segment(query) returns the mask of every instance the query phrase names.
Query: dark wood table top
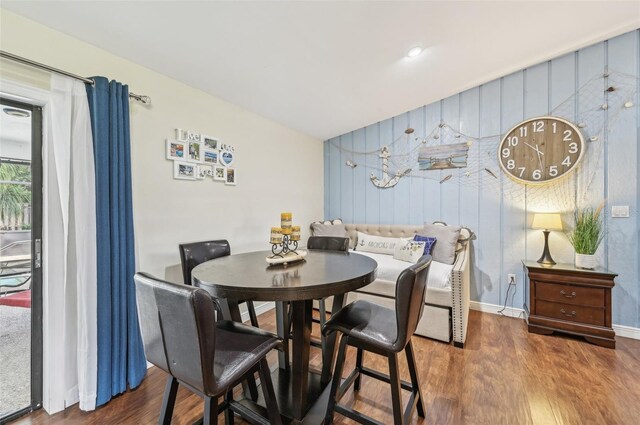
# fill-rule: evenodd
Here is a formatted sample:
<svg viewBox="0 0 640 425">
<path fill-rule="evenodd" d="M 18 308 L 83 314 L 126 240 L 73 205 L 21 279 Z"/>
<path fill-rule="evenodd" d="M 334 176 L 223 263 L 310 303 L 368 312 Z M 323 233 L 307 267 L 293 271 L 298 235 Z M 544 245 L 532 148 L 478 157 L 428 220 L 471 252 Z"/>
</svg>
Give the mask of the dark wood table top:
<svg viewBox="0 0 640 425">
<path fill-rule="evenodd" d="M 272 255 L 270 251 L 251 252 L 223 257 L 203 263 L 195 267 L 192 272 L 193 285 L 206 288 L 211 295 L 222 298 L 263 301 L 294 301 L 316 299 L 356 290 L 372 282 L 375 278 L 378 262 L 368 257 L 350 252 L 309 250 L 303 262 L 291 263 L 286 267 L 281 265 L 269 266 L 265 260 L 267 256 Z"/>
</svg>

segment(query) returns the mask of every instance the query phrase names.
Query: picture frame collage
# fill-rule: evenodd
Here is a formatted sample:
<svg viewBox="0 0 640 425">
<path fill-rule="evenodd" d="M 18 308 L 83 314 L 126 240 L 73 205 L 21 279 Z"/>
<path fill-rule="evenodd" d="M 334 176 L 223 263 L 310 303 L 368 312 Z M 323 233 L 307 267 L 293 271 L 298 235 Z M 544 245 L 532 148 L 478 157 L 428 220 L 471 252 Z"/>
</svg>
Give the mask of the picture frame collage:
<svg viewBox="0 0 640 425">
<path fill-rule="evenodd" d="M 166 139 L 166 158 L 174 162 L 173 178 L 179 180 L 201 180 L 209 178 L 215 181 L 223 182 L 227 185 L 236 185 L 237 179 L 237 171 L 234 165 L 235 161 L 235 148 L 231 145 L 222 143 L 218 138 L 177 128 L 175 139 Z"/>
</svg>

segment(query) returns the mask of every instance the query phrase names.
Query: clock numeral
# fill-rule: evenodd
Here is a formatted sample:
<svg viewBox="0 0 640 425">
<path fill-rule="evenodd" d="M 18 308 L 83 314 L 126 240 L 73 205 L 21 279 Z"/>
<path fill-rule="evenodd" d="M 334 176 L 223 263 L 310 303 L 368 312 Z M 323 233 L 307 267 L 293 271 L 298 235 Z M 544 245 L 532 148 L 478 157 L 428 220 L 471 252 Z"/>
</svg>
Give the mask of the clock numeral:
<svg viewBox="0 0 640 425">
<path fill-rule="evenodd" d="M 557 166 L 550 166 L 549 169 L 549 175 L 552 177 L 554 177 L 558 175 L 558 173 Z"/>
<path fill-rule="evenodd" d="M 533 132 L 544 132 L 544 122 L 542 121 L 536 121 L 532 123 L 532 126 Z"/>
<path fill-rule="evenodd" d="M 512 136 L 508 137 L 508 144 L 510 147 L 514 147 L 518 145 L 519 140 L 517 136 Z"/>
<path fill-rule="evenodd" d="M 509 149 L 508 148 L 504 148 L 502 151 L 502 156 L 503 158 L 507 158 L 509 157 L 511 153 Z"/>
<path fill-rule="evenodd" d="M 526 167 L 518 167 L 519 171 L 520 169 L 519 177 L 523 177 L 523 175 L 526 169 Z"/>
<path fill-rule="evenodd" d="M 571 163 L 570 156 L 568 156 L 562 161 L 562 165 L 569 167 L 571 166 Z"/>
<path fill-rule="evenodd" d="M 554 122 L 552 124 L 552 128 L 554 135 L 557 131 L 557 124 L 558 123 Z"/>
<path fill-rule="evenodd" d="M 527 131 L 528 129 L 525 125 L 524 127 L 520 127 L 520 137 L 526 137 L 527 135 Z"/>
<path fill-rule="evenodd" d="M 512 159 L 507 161 L 507 169 L 512 170 L 515 168 L 515 160 Z"/>
<path fill-rule="evenodd" d="M 576 142 L 573 142 L 569 144 L 569 153 L 571 153 L 573 154 L 578 152 L 578 146 Z"/>
<path fill-rule="evenodd" d="M 564 134 L 564 136 L 563 141 L 568 142 L 570 142 L 572 139 L 572 134 L 571 130 L 565 130 L 563 134 Z"/>
<path fill-rule="evenodd" d="M 537 169 L 533 171 L 532 176 L 534 180 L 540 180 L 542 176 L 542 171 Z"/>
</svg>

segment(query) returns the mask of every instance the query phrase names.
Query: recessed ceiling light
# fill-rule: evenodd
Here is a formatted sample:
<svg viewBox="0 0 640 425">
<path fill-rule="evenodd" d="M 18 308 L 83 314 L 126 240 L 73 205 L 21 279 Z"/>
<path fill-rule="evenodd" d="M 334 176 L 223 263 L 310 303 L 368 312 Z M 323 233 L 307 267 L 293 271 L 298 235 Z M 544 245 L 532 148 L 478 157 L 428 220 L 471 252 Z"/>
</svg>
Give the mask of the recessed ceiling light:
<svg viewBox="0 0 640 425">
<path fill-rule="evenodd" d="M 413 58 L 419 55 L 423 50 L 421 47 L 414 47 L 410 49 L 407 54 L 407 57 L 412 58 Z"/>
<path fill-rule="evenodd" d="M 25 118 L 30 116 L 30 112 L 25 110 L 15 108 L 5 107 L 7 108 L 3 108 L 4 113 L 11 116 Z"/>
</svg>

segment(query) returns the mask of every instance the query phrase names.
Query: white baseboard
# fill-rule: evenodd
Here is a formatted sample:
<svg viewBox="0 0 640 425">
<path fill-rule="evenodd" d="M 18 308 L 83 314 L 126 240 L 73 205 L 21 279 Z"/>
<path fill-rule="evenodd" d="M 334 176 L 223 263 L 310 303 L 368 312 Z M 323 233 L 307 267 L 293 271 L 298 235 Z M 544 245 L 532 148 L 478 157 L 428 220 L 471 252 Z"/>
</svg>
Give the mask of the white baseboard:
<svg viewBox="0 0 640 425">
<path fill-rule="evenodd" d="M 256 304 L 258 303 L 254 302 L 254 306 L 256 313 L 256 315 L 259 315 L 268 311 L 276 307 L 274 302 L 263 302 L 260 304 Z M 245 311 L 241 313 L 241 315 L 242 321 L 245 322 L 249 320 L 249 315 L 248 311 Z"/>
<path fill-rule="evenodd" d="M 639 340 L 640 340 L 640 328 L 613 324 L 612 327 L 614 329 L 616 336 Z M 470 309 L 493 314 L 499 314 L 498 312 L 503 309 L 504 306 L 474 301 L 470 301 Z M 519 318 L 524 318 L 524 309 L 508 307 L 501 313 L 505 316 Z"/>
<path fill-rule="evenodd" d="M 493 314 L 502 314 L 505 316 L 517 318 L 524 318 L 524 310 L 519 308 L 511 307 L 506 307 L 503 311 L 503 306 L 488 303 L 484 303 L 475 301 L 470 301 L 470 309 Z M 502 310 L 502 313 L 498 313 Z"/>
</svg>

